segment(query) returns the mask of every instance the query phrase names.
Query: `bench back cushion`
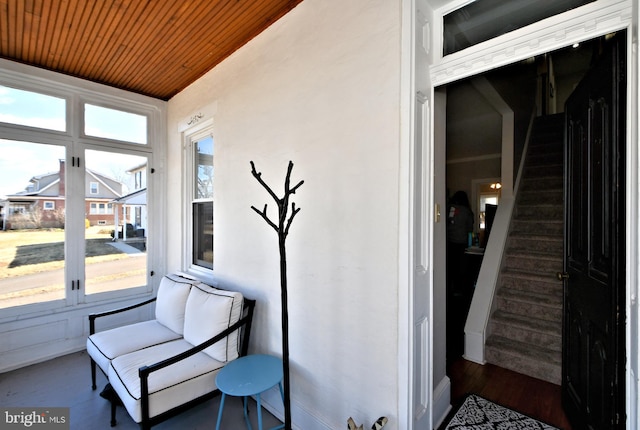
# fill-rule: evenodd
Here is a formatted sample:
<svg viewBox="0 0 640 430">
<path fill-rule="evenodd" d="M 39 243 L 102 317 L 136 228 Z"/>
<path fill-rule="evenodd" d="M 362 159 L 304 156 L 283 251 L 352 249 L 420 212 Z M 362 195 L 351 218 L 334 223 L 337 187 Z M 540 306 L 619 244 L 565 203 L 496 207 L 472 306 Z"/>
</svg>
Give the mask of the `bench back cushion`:
<svg viewBox="0 0 640 430">
<path fill-rule="evenodd" d="M 193 286 L 187 299 L 184 329 L 184 339 L 195 346 L 213 337 L 235 323 L 240 319 L 242 312 L 243 297 L 241 293 L 221 290 L 202 283 Z M 238 352 L 239 330 L 230 336 L 203 350 L 207 354 L 214 359 L 221 362 L 226 362 L 238 358 Z"/>
<path fill-rule="evenodd" d="M 192 284 L 198 282 L 180 276 L 171 274 L 163 277 L 160 283 L 156 301 L 155 314 L 158 322 L 175 332 L 182 335 L 184 332 L 184 323 L 186 304 Z"/>
</svg>

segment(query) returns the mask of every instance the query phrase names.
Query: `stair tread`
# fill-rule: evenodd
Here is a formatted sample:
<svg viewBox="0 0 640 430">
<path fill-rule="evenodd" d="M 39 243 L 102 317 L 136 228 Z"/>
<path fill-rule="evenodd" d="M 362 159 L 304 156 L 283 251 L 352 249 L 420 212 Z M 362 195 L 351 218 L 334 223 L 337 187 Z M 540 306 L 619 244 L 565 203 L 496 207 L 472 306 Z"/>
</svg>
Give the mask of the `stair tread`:
<svg viewBox="0 0 640 430">
<path fill-rule="evenodd" d="M 533 250 L 530 251 L 526 249 L 520 250 L 511 250 L 507 249 L 506 257 L 514 257 L 522 259 L 543 260 L 551 262 L 563 261 L 563 254 L 559 253 L 555 255 L 548 252 L 544 252 Z"/>
<path fill-rule="evenodd" d="M 510 237 L 522 238 L 527 239 L 551 240 L 558 240 L 562 241 L 561 237 L 557 234 L 546 234 L 535 232 L 535 233 L 524 231 L 519 230 L 515 230 L 510 233 Z"/>
<path fill-rule="evenodd" d="M 559 287 L 559 282 L 554 273 L 541 274 L 540 272 L 536 272 L 528 271 L 522 269 L 506 268 L 501 271 L 501 277 L 509 277 L 524 280 L 537 282 L 541 283 L 558 285 Z"/>
<path fill-rule="evenodd" d="M 486 347 L 493 347 L 501 350 L 507 353 L 537 360 L 539 362 L 549 363 L 550 364 L 560 366 L 562 358 L 559 352 L 540 346 L 508 339 L 501 336 L 491 335 L 486 342 Z"/>
<path fill-rule="evenodd" d="M 525 239 L 530 240 L 536 239 L 542 241 L 546 241 L 563 242 L 563 237 L 559 235 L 545 235 L 534 233 L 519 232 L 515 232 L 510 234 L 510 238 L 521 238 Z"/>
<path fill-rule="evenodd" d="M 531 224 L 535 223 L 542 224 L 564 224 L 563 220 L 550 219 L 550 220 L 545 219 L 531 220 L 523 219 L 525 220 L 516 220 L 517 222 L 522 223 Z"/>
<path fill-rule="evenodd" d="M 554 208 L 558 207 L 558 205 L 553 203 L 545 202 L 523 202 L 518 204 L 517 208 L 523 208 L 527 209 L 532 208 Z"/>
<path fill-rule="evenodd" d="M 499 297 L 514 301 L 529 303 L 532 303 L 539 306 L 543 306 L 558 309 L 562 309 L 562 290 L 558 289 L 558 293 L 544 292 L 536 292 L 528 290 L 518 290 L 506 287 L 500 287 L 497 293 Z"/>
<path fill-rule="evenodd" d="M 540 319 L 527 315 L 516 314 L 502 310 L 498 310 L 493 313 L 492 318 L 494 322 L 505 324 L 548 335 L 562 338 L 562 325 L 561 321 L 552 321 Z"/>
<path fill-rule="evenodd" d="M 562 379 L 562 375 L 561 352 L 548 350 L 538 347 L 534 347 L 526 343 L 515 344 L 511 342 L 498 340 L 489 338 L 487 342 L 486 356 L 487 362 L 501 367 L 555 384 L 560 386 Z"/>
<path fill-rule="evenodd" d="M 496 292 L 497 308 L 490 317 L 493 334 L 486 339 L 486 357 L 488 362 L 557 384 L 561 381 L 563 291 L 561 282 L 556 279 L 556 271 L 562 270 L 563 255 L 564 215 L 563 211 L 564 191 L 564 114 L 536 118 L 533 128 L 521 183 L 511 221 L 511 226 L 500 271 L 500 286 Z"/>
</svg>

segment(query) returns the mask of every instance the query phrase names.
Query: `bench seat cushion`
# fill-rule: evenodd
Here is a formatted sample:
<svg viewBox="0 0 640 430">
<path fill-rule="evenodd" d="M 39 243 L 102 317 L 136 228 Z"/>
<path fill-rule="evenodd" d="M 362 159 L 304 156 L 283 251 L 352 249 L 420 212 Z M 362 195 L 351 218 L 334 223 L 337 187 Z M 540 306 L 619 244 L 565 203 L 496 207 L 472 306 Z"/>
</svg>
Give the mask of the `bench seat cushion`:
<svg viewBox="0 0 640 430">
<path fill-rule="evenodd" d="M 117 357 L 135 351 L 181 338 L 182 336 L 166 327 L 155 320 L 142 322 L 128 325 L 96 333 L 90 336 L 87 340 L 87 352 L 103 371 L 107 375 L 110 361 Z"/>
<path fill-rule="evenodd" d="M 213 391 L 216 389 L 215 379 L 218 371 L 225 365 L 202 351 L 188 358 L 168 367 L 152 373 L 149 377 L 149 416 L 153 417 L 168 410 Z M 192 348 L 191 344 L 183 339 L 179 339 L 120 356 L 111 361 L 108 373 L 108 378 L 112 386 L 119 396 L 128 412 L 135 421 L 139 423 L 142 419 L 141 408 L 141 389 L 138 368 L 156 363 Z"/>
</svg>

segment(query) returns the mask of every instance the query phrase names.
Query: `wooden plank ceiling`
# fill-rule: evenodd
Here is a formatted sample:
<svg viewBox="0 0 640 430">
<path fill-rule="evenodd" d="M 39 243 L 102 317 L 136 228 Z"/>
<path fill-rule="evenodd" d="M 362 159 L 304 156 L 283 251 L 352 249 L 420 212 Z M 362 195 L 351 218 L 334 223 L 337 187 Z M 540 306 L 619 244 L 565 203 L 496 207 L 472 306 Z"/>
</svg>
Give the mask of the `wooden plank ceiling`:
<svg viewBox="0 0 640 430">
<path fill-rule="evenodd" d="M 169 99 L 200 77 L 296 6 L 303 0 L 0 0 L 0 57 L 78 77 L 165 100 Z"/>
</svg>

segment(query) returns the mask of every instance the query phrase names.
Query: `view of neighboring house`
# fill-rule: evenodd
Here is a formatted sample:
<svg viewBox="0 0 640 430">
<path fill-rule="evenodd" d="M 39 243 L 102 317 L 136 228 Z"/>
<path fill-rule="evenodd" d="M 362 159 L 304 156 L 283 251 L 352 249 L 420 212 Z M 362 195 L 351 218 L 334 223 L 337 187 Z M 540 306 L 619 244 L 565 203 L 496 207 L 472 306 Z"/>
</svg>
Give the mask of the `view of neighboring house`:
<svg viewBox="0 0 640 430">
<path fill-rule="evenodd" d="M 65 160 L 59 160 L 59 171 L 33 176 L 25 190 L 7 196 L 6 200 L 2 202 L 3 212 L 7 216 L 2 229 L 40 228 L 63 227 L 65 218 L 65 198 L 66 194 L 65 171 Z M 128 223 L 134 224 L 136 228 L 142 228 L 144 218 L 142 208 L 146 206 L 146 192 L 141 193 L 142 189 L 137 189 L 132 194 L 124 195 L 126 188 L 125 184 L 106 175 L 86 168 L 85 179 L 85 217 L 90 226 L 119 224 Z M 146 166 L 140 166 L 130 171 L 137 178 L 142 177 Z M 136 186 L 142 185 L 142 179 L 136 179 Z M 136 200 L 132 202 L 133 196 L 137 196 Z"/>
<path fill-rule="evenodd" d="M 146 173 L 147 164 L 145 163 L 130 169 L 125 172 L 133 176 L 133 181 L 134 191 L 113 200 L 113 204 L 118 208 L 115 212 L 115 220 L 114 224 L 118 225 L 123 224 L 120 222 L 121 216 L 125 224 L 130 224 L 134 227 L 136 235 L 140 237 L 145 235 L 145 231 L 147 227 L 147 204 Z M 129 233 L 124 229 L 125 239 Z"/>
</svg>

